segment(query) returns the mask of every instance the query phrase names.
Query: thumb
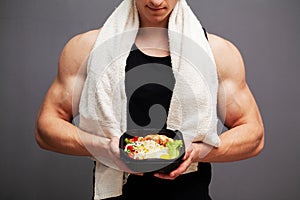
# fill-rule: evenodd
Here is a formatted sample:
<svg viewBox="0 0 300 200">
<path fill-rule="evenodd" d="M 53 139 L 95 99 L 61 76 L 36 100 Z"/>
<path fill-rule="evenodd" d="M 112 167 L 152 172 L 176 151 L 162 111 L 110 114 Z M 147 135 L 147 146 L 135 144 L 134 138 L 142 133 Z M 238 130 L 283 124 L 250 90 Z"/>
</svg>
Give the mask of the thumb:
<svg viewBox="0 0 300 200">
<path fill-rule="evenodd" d="M 112 137 L 114 138 L 111 138 L 110 146 L 111 150 L 114 154 L 119 155 L 120 150 L 119 147 L 119 139 L 116 137 Z"/>
<path fill-rule="evenodd" d="M 193 150 L 192 146 L 191 148 L 190 146 L 187 150 L 186 148 L 186 152 L 184 157 L 183 160 L 185 160 L 189 157 Z"/>
</svg>

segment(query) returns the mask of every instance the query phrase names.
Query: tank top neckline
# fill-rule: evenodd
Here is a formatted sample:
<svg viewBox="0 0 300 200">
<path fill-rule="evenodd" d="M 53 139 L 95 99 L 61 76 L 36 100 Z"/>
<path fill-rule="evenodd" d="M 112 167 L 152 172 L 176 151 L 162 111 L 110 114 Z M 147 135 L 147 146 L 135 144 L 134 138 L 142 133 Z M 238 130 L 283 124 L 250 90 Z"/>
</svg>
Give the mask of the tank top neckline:
<svg viewBox="0 0 300 200">
<path fill-rule="evenodd" d="M 149 58 L 150 59 L 162 59 L 160 60 L 169 59 L 170 57 L 170 55 L 164 56 L 155 56 L 149 55 L 145 53 L 140 49 L 139 49 L 135 43 L 134 43 L 132 47 L 133 52 L 134 50 L 138 52 L 145 57 Z"/>
</svg>

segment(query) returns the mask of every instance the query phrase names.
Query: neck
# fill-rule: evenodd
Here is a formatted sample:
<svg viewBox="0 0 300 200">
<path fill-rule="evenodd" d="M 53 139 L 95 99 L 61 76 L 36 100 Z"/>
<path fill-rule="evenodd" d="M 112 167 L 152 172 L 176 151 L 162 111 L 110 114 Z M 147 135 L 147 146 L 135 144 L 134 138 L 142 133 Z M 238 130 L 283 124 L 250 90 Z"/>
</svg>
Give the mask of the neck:
<svg viewBox="0 0 300 200">
<path fill-rule="evenodd" d="M 141 20 L 140 24 L 140 28 L 148 28 L 152 27 L 161 28 L 168 28 L 168 20 L 166 20 L 159 22 L 152 22 L 144 20 Z"/>
<path fill-rule="evenodd" d="M 152 46 L 161 46 L 161 44 L 165 44 L 168 43 L 168 29 L 164 28 L 155 28 L 151 27 L 153 28 L 140 28 L 137 35 L 137 39 L 138 39 Z"/>
<path fill-rule="evenodd" d="M 138 33 L 136 38 L 136 42 L 135 42 L 139 49 L 140 49 L 146 52 L 149 52 L 149 54 L 162 56 L 169 55 L 169 48 L 168 33 L 168 29 L 162 28 L 141 28 Z"/>
</svg>

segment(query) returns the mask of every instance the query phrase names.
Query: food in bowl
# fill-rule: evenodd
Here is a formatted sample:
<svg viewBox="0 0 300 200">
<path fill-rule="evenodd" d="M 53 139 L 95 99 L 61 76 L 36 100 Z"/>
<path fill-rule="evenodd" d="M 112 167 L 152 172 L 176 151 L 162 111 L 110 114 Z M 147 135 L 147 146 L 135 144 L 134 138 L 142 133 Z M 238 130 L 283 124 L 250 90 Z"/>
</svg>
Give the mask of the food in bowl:
<svg viewBox="0 0 300 200">
<path fill-rule="evenodd" d="M 179 156 L 181 148 L 183 147 L 183 143 L 182 140 L 173 139 L 168 137 L 165 135 L 153 134 L 151 134 L 144 137 L 142 137 L 136 136 L 132 138 L 125 138 L 125 142 L 126 144 L 124 148 L 124 150 L 128 155 L 130 157 L 134 159 L 139 160 L 155 158 L 164 159 L 168 160 L 176 158 Z"/>
<path fill-rule="evenodd" d="M 119 139 L 120 157 L 129 169 L 135 172 L 150 173 L 156 172 L 163 173 L 167 174 L 174 170 L 180 165 L 185 154 L 185 144 L 182 133 L 178 130 L 162 129 L 134 129 L 125 131 Z M 161 145 L 156 152 L 152 154 L 148 152 L 144 154 L 136 152 L 136 148 L 141 148 L 133 145 L 139 140 L 147 140 L 154 140 L 154 145 L 157 146 L 157 144 Z M 150 152 L 155 150 L 150 147 Z M 134 143 L 129 145 L 128 144 L 129 142 Z M 175 143 L 172 142 L 175 141 Z"/>
</svg>

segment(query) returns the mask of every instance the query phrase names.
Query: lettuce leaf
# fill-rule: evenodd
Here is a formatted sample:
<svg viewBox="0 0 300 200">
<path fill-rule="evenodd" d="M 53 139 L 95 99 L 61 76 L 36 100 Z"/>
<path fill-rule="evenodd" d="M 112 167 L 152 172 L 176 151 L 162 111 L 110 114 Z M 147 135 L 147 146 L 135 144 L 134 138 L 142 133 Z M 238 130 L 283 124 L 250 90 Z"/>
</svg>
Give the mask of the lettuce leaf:
<svg viewBox="0 0 300 200">
<path fill-rule="evenodd" d="M 179 156 L 180 152 L 180 149 L 183 145 L 182 140 L 174 140 L 173 142 L 169 141 L 166 145 L 167 149 L 168 147 L 168 152 L 170 156 L 170 159 L 173 159 Z"/>
</svg>

